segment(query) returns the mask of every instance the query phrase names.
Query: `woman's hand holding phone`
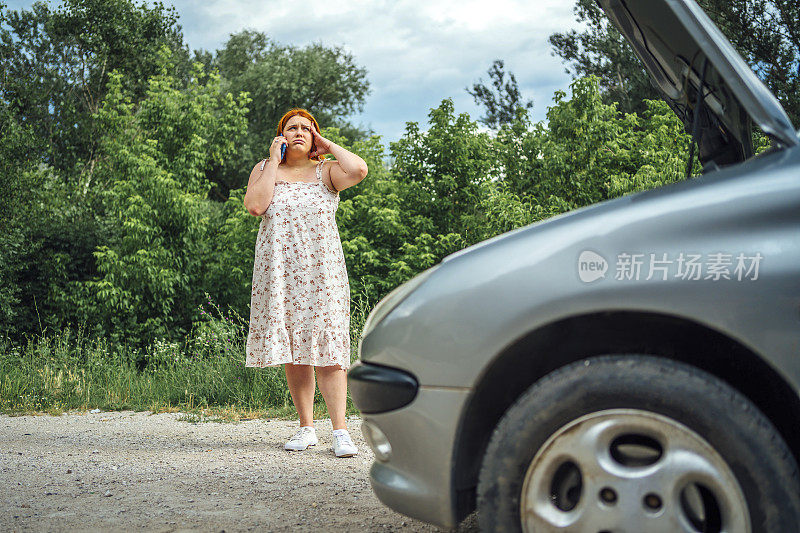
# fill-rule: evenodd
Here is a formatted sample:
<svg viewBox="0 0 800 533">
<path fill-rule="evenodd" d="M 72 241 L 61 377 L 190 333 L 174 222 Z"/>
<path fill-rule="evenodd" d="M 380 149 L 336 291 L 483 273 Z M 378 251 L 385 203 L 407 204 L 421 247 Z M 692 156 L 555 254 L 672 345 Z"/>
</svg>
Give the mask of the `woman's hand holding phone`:
<svg viewBox="0 0 800 533">
<path fill-rule="evenodd" d="M 270 147 L 270 159 L 276 159 L 280 162 L 283 162 L 288 142 L 284 136 L 278 136 L 274 138 L 273 142 Z"/>
<path fill-rule="evenodd" d="M 285 159 L 285 153 L 288 143 L 284 136 L 276 136 L 273 140 L 269 148 L 269 153 L 270 155 L 269 160 L 277 160 L 280 164 Z M 264 159 L 260 166 L 260 170 L 263 171 L 268 159 Z"/>
</svg>

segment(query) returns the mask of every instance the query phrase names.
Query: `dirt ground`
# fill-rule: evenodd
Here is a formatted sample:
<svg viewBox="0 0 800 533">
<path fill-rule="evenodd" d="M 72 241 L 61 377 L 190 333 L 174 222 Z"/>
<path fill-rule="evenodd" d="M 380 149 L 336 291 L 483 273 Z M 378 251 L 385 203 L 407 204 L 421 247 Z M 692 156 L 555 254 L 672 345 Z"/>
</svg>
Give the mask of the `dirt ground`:
<svg viewBox="0 0 800 533">
<path fill-rule="evenodd" d="M 297 428 L 297 421 L 253 420 L 228 423 L 207 422 L 193 423 L 180 413 L 118 412 L 70 413 L 59 416 L 0 416 L 0 531 L 247 531 L 443 531 L 394 512 L 382 505 L 371 491 L 367 473 L 374 457 L 362 438 L 359 419 L 350 420 L 347 425 L 360 453 L 353 458 L 336 458 L 331 450 L 331 426 L 328 419 L 315 422 L 320 443 L 306 452 L 286 452 L 282 446 Z M 464 522 L 458 531 L 477 531 L 475 514 Z"/>
</svg>

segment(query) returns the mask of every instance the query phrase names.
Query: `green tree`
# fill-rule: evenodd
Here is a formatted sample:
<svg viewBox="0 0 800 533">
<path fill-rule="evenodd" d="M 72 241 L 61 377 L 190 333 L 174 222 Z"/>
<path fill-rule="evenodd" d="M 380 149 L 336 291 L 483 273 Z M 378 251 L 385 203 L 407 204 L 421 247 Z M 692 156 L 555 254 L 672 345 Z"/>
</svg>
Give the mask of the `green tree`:
<svg viewBox="0 0 800 533">
<path fill-rule="evenodd" d="M 645 190 L 684 179 L 683 171 L 688 154 L 688 137 L 683 131 L 683 126 L 663 101 L 646 101 L 643 114 L 619 114 L 616 103 L 607 104 L 603 102 L 598 78 L 590 76 L 571 83 L 572 96 L 568 100 L 566 92 L 556 91 L 554 106 L 548 107 L 546 123 L 530 124 L 523 120 L 499 131 L 497 137 L 497 153 L 508 195 L 515 193 L 522 198 L 529 198 L 534 204 L 530 210 L 511 209 L 513 213 L 528 212 L 532 221 L 636 191 Z"/>
<path fill-rule="evenodd" d="M 370 170 L 368 177 L 352 190 L 344 191 L 337 219 L 340 229 L 354 299 L 364 295 L 373 303 L 392 289 L 422 270 L 435 264 L 445 256 L 479 240 L 482 233 L 483 217 L 480 208 L 483 183 L 488 180 L 492 157 L 492 141 L 488 134 L 480 132 L 477 124 L 465 113 L 456 115 L 452 100 L 447 99 L 430 111 L 427 131 L 421 131 L 418 123 L 408 122 L 404 136 L 390 146 L 390 157 L 394 163 L 387 169 L 382 165 L 383 149 L 376 137 L 354 143 L 353 149 L 367 160 Z"/>
<path fill-rule="evenodd" d="M 301 47 L 279 44 L 267 38 L 265 34 L 250 30 L 244 30 L 231 36 L 213 60 L 212 65 L 218 68 L 222 76 L 230 85 L 229 90 L 234 93 L 245 91 L 253 97 L 252 108 L 248 115 L 250 130 L 264 140 L 272 137 L 278 120 L 291 107 L 303 107 L 316 112 L 319 120 L 332 126 L 349 115 L 362 110 L 369 88 L 366 70 L 355 63 L 353 56 L 341 47 L 325 47 L 320 42 Z"/>
<path fill-rule="evenodd" d="M 117 342 L 144 343 L 159 338 L 179 338 L 189 330 L 194 311 L 209 288 L 205 280 L 212 247 L 209 241 L 214 231 L 212 224 L 218 217 L 219 204 L 206 200 L 211 184 L 203 179 L 204 171 L 211 164 L 229 156 L 245 130 L 247 96 L 234 97 L 224 92 L 218 75 L 212 74 L 208 83 L 180 90 L 170 72 L 170 50 L 163 46 L 157 63 L 160 73 L 150 78 L 145 99 L 137 106 L 123 86 L 124 77 L 116 72 L 110 73 L 107 95 L 96 117 L 105 133 L 100 146 L 96 177 L 102 191 L 102 205 L 112 229 L 107 240 L 99 245 L 94 253 L 98 276 L 76 284 L 75 293 L 85 297 L 77 303 L 97 333 L 105 333 Z M 195 65 L 196 80 L 204 76 L 200 63 Z"/>
<path fill-rule="evenodd" d="M 795 125 L 800 123 L 800 4 L 793 0 L 699 0 L 699 4 L 733 44 L 738 51 L 781 102 Z M 625 40 L 612 26 L 603 12 L 593 0 L 577 0 L 574 10 L 576 19 L 585 29 L 552 34 L 549 39 L 555 53 L 567 63 L 566 71 L 576 77 L 594 75 L 599 78 L 606 102 L 615 101 L 622 112 L 642 112 L 645 108 L 644 100 L 660 98 L 656 91 L 649 82 L 645 70 Z"/>
<path fill-rule="evenodd" d="M 408 122 L 404 136 L 390 147 L 391 167 L 375 175 L 370 161 L 370 175 L 357 187 L 344 191 L 338 218 L 354 298 L 364 293 L 372 303 L 402 282 L 454 252 L 488 238 L 592 203 L 682 180 L 688 141 L 681 124 L 663 101 L 649 101 L 643 115 L 619 115 L 615 104 L 604 104 L 597 78 L 590 77 L 573 82 L 571 96 L 558 91 L 555 104 L 548 109 L 547 120 L 533 125 L 525 113 L 493 132 L 484 132 L 465 114 L 456 114 L 450 99 L 431 111 L 425 131 L 415 122 Z M 380 159 L 381 146 L 356 145 L 356 151 Z"/>
<path fill-rule="evenodd" d="M 479 131 L 478 125 L 464 112 L 456 116 L 452 100 L 448 98 L 429 113 L 429 129 L 421 133 L 417 124 L 412 122 L 408 123 L 404 137 L 391 145 L 391 154 L 394 161 L 392 173 L 402 190 L 405 205 L 424 218 L 425 222 L 414 227 L 412 235 L 430 231 L 431 235 L 455 233 L 463 236 L 465 242 L 473 242 L 474 231 L 479 224 L 480 214 L 478 206 L 481 195 L 481 183 L 489 179 L 489 170 L 492 165 L 492 140 L 490 135 Z"/>
<path fill-rule="evenodd" d="M 0 335 L 8 334 L 13 336 L 19 333 L 19 320 L 24 318 L 27 301 L 24 303 L 20 280 L 25 275 L 26 261 L 26 250 L 39 249 L 40 243 L 27 241 L 26 230 L 29 221 L 27 217 L 37 206 L 35 193 L 41 186 L 38 174 L 34 172 L 35 164 L 29 155 L 36 150 L 37 140 L 30 127 L 20 124 L 4 104 L 0 102 L 0 192 Z"/>
<path fill-rule="evenodd" d="M 487 72 L 490 78 L 491 86 L 484 83 L 482 79 L 466 90 L 473 98 L 476 104 L 483 106 L 485 113 L 478 121 L 491 128 L 496 128 L 513 121 L 533 107 L 532 100 L 523 101 L 514 73 L 509 72 L 507 79 L 503 60 L 494 60 L 492 65 Z"/>
<path fill-rule="evenodd" d="M 644 110 L 644 100 L 660 98 L 657 91 L 650 83 L 646 71 L 623 36 L 611 25 L 602 9 L 592 0 L 577 0 L 574 9 L 576 20 L 587 29 L 580 31 L 574 29 L 567 32 L 552 34 L 549 39 L 555 53 L 567 63 L 566 72 L 577 78 L 592 75 L 599 79 L 605 102 L 617 102 L 621 112 L 640 112 Z"/>
<path fill-rule="evenodd" d="M 53 9 L 43 2 L 35 2 L 30 10 L 10 11 L 3 6 L 0 12 L 0 99 L 17 119 L 30 125 L 35 135 L 46 140 L 36 158 L 65 174 L 73 175 L 93 166 L 99 133 L 91 116 L 98 111 L 104 97 L 109 73 L 115 69 L 124 75 L 134 99 L 142 97 L 146 89 L 146 80 L 154 73 L 158 48 L 163 44 L 185 59 L 180 63 L 185 70 L 188 60 L 188 52 L 183 43 L 174 8 L 167 8 L 159 1 L 149 8 L 146 3 L 136 7 L 131 0 L 63 0 L 63 4 Z"/>
</svg>

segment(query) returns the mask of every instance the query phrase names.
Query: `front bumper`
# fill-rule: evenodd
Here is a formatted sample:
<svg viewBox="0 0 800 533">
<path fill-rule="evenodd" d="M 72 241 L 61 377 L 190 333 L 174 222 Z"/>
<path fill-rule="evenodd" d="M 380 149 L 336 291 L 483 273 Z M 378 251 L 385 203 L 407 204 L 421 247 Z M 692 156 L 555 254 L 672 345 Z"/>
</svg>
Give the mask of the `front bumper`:
<svg viewBox="0 0 800 533">
<path fill-rule="evenodd" d="M 415 377 L 408 372 L 380 365 L 358 362 L 348 372 L 348 385 L 354 402 L 363 414 L 379 413 L 394 410 L 411 403 L 417 394 L 419 385 Z"/>
<path fill-rule="evenodd" d="M 391 454 L 384 460 L 375 460 L 370 471 L 370 479 L 373 490 L 380 501 L 397 512 L 439 526 L 449 528 L 457 525 L 454 491 L 452 487 L 453 450 L 461 412 L 469 393 L 468 388 L 418 387 L 412 402 L 402 407 L 385 412 L 368 414 L 363 412 L 363 424 L 375 425 L 385 436 L 391 445 Z M 369 405 L 374 406 L 381 390 L 373 387 Z M 353 400 L 360 409 L 365 399 L 354 393 Z M 389 395 L 393 395 L 392 388 L 383 388 Z"/>
</svg>

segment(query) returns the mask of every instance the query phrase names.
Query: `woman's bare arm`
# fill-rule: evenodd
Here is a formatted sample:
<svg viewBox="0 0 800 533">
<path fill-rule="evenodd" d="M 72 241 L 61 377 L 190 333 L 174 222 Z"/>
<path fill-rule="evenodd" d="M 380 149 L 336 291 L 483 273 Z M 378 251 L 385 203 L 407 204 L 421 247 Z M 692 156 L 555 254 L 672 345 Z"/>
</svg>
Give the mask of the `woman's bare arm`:
<svg viewBox="0 0 800 533">
<path fill-rule="evenodd" d="M 331 143 L 330 149 L 330 153 L 336 157 L 336 161 L 331 162 L 330 171 L 331 182 L 336 189 L 340 191 L 356 185 L 365 178 L 368 172 L 368 168 L 366 163 L 362 158 L 338 145 Z"/>
<path fill-rule="evenodd" d="M 366 163 L 362 158 L 348 150 L 322 137 L 316 129 L 312 127 L 312 132 L 318 149 L 310 155 L 321 155 L 327 153 L 331 154 L 337 159 L 329 165 L 331 182 L 338 192 L 357 184 L 365 178 L 368 172 L 368 168 Z"/>
<path fill-rule="evenodd" d="M 251 215 L 256 216 L 262 216 L 266 211 L 272 200 L 279 162 L 276 158 L 259 161 L 254 167 L 250 175 L 246 192 L 244 199 L 244 206 Z"/>
</svg>

